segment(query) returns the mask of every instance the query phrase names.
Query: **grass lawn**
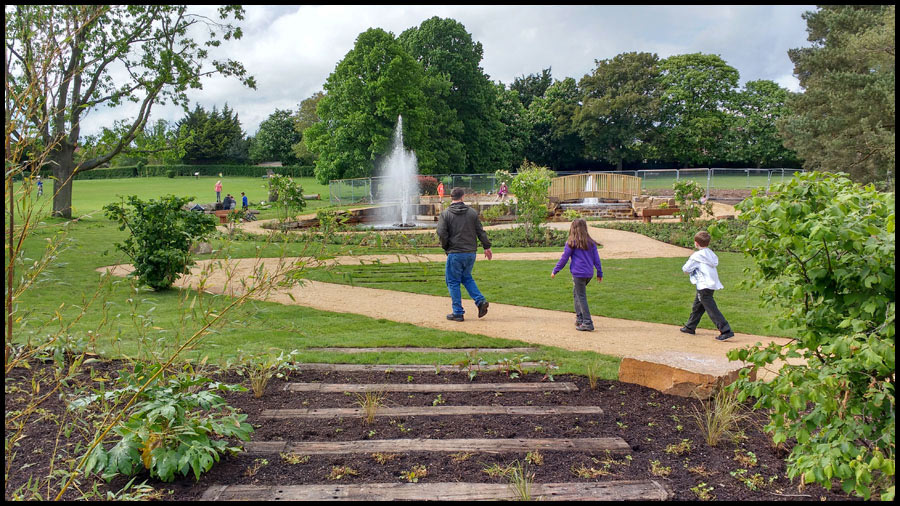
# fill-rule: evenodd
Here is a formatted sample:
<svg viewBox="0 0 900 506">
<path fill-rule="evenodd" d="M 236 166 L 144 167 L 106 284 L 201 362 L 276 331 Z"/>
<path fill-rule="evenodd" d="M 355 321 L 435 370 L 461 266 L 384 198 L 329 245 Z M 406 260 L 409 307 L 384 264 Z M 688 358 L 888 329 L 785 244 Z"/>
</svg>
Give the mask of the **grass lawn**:
<svg viewBox="0 0 900 506">
<path fill-rule="evenodd" d="M 530 346 L 523 342 L 457 332 L 449 332 L 360 316 L 259 301 L 251 301 L 227 315 L 224 324 L 206 336 L 186 357 L 198 359 L 208 355 L 210 360 L 221 363 L 242 351 L 250 353 L 276 348 L 287 350 L 327 346 L 360 346 L 495 347 Z M 88 332 L 95 336 L 96 350 L 108 357 L 137 356 L 149 350 L 168 354 L 202 326 L 202 312 L 188 309 L 199 295 L 191 290 L 173 290 L 154 292 L 146 288 L 134 289 L 129 281 L 116 277 L 103 289 L 100 297 L 78 321 L 61 333 L 87 341 Z M 124 240 L 126 234 L 100 214 L 70 225 L 66 246 L 42 277 L 42 281 L 17 300 L 20 320 L 15 332 L 17 342 L 32 341 L 41 342 L 60 332 L 61 327 L 68 325 L 97 289 L 101 276 L 93 269 L 107 265 L 126 262 L 126 258 L 114 249 L 113 243 Z M 465 358 L 463 353 L 444 354 L 418 353 L 344 354 L 305 351 L 296 357 L 301 361 L 448 364 Z M 529 354 L 530 359 L 551 361 L 561 366 L 559 371 L 586 375 L 588 364 L 599 363 L 599 376 L 609 380 L 617 377 L 619 359 L 590 352 L 572 352 L 552 347 L 540 347 L 539 351 Z M 48 218 L 26 242 L 25 258 L 36 259 L 47 238 L 62 228 L 62 220 Z M 257 242 L 232 242 L 227 254 L 232 257 L 255 256 Z M 214 310 L 224 308 L 232 299 L 227 296 L 204 294 L 199 296 L 200 302 L 207 301 Z M 284 245 L 288 255 L 301 251 L 302 243 Z M 489 363 L 511 354 L 483 354 Z M 360 248 L 358 254 L 381 253 L 373 248 Z M 224 240 L 213 240 L 213 248 L 222 248 Z M 270 253 L 277 255 L 280 245 L 270 245 Z M 329 246 L 334 254 L 340 253 L 340 246 Z"/>
<path fill-rule="evenodd" d="M 198 203 L 215 203 L 215 182 L 220 179 L 223 185 L 222 198 L 228 193 L 233 194 L 240 205 L 240 193 L 245 192 L 252 208 L 268 198 L 267 182 L 264 178 L 244 177 L 225 177 L 221 178 L 205 176 L 198 178 L 180 176 L 175 178 L 159 177 L 115 179 L 77 180 L 73 181 L 73 216 L 95 213 L 96 216 L 102 216 L 102 206 L 115 201 L 121 196 L 136 195 L 142 199 L 158 198 L 167 194 L 173 194 L 180 197 L 194 197 Z M 301 184 L 304 194 L 320 194 L 320 200 L 308 200 L 304 213 L 330 206 L 328 186 L 320 184 L 312 177 L 295 179 Z M 47 181 L 44 185 L 44 213 L 49 214 L 52 207 L 53 181 Z M 272 209 L 261 213 L 260 218 L 265 219 L 277 217 Z"/>
<path fill-rule="evenodd" d="M 653 258 L 649 259 L 603 259 L 604 278 L 599 288 L 592 282 L 588 287 L 589 304 L 593 315 L 676 325 L 682 325 L 688 316 L 696 290 L 681 271 L 684 258 Z M 518 261 L 488 262 L 478 261 L 473 273 L 482 293 L 492 302 L 554 310 L 573 312 L 570 275 L 567 268 L 554 279 L 548 277 L 556 261 Z M 373 266 L 343 266 L 329 271 L 321 270 L 306 271 L 308 279 L 441 296 L 448 296 L 443 280 L 443 263 L 420 264 Z M 757 291 L 739 288 L 740 282 L 748 278 L 742 271 L 751 262 L 739 253 L 719 253 L 719 274 L 726 288 L 716 293 L 716 302 L 735 331 L 761 335 L 793 337 L 793 333 L 773 327 L 776 322 L 769 309 L 761 308 Z M 700 323 L 701 328 L 716 329 L 707 316 Z"/>
</svg>

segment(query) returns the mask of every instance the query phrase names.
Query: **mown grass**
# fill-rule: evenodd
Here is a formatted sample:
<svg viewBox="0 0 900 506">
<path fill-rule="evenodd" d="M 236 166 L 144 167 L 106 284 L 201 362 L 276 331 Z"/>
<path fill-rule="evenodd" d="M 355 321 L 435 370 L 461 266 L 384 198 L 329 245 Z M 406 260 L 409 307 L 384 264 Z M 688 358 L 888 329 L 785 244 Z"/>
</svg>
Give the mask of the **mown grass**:
<svg viewBox="0 0 900 506">
<path fill-rule="evenodd" d="M 354 354 L 303 352 L 303 348 L 333 346 L 388 347 L 411 346 L 444 347 L 497 347 L 530 346 L 525 342 L 457 332 L 450 332 L 344 313 L 323 311 L 262 301 L 252 301 L 228 314 L 225 324 L 206 335 L 185 357 L 194 360 L 207 356 L 210 361 L 221 363 L 238 356 L 239 352 L 252 353 L 274 348 L 287 350 L 300 349 L 297 360 L 319 362 L 449 364 L 466 357 L 463 352 L 447 354 L 401 352 Z M 174 350 L 176 345 L 184 342 L 201 324 L 187 308 L 198 295 L 195 291 L 173 289 L 157 293 L 145 288 L 134 289 L 126 279 L 114 278 L 105 290 L 106 310 L 98 302 L 66 333 L 85 339 L 89 331 L 96 337 L 96 351 L 107 357 L 137 357 L 142 350 Z M 18 305 L 29 309 L 17 325 L 17 342 L 30 340 L 39 342 L 77 314 L 99 285 L 101 276 L 95 269 L 103 266 L 128 262 L 126 258 L 112 245 L 126 236 L 105 218 L 94 216 L 70 225 L 66 247 L 45 274 L 43 281 L 20 298 Z M 612 380 L 617 377 L 619 359 L 590 352 L 575 352 L 540 346 L 538 351 L 528 354 L 531 359 L 552 361 L 561 367 L 559 372 L 585 374 L 589 364 L 599 361 L 602 365 L 601 377 Z M 46 239 L 63 227 L 61 219 L 47 219 L 26 242 L 26 258 L 36 258 Z M 234 258 L 256 256 L 256 246 L 260 246 L 266 256 L 281 254 L 281 245 L 242 241 L 229 244 L 228 256 Z M 229 296 L 203 294 L 217 308 L 223 308 L 232 300 Z M 288 256 L 302 253 L 302 243 L 284 244 L 284 253 Z M 501 357 L 512 358 L 512 354 L 493 353 L 482 355 L 490 363 Z M 213 248 L 222 248 L 226 243 L 222 238 L 212 241 Z M 369 248 L 358 250 L 359 254 L 380 253 Z M 331 253 L 340 254 L 340 245 L 331 245 Z M 100 326 L 105 317 L 110 324 Z"/>
<path fill-rule="evenodd" d="M 103 206 L 117 200 L 121 196 L 136 195 L 142 199 L 155 199 L 167 194 L 173 194 L 180 197 L 195 197 L 198 203 L 211 203 L 216 201 L 214 186 L 216 181 L 221 179 L 223 185 L 222 198 L 228 193 L 232 194 L 240 204 L 240 192 L 245 192 L 253 209 L 261 202 L 267 200 L 268 194 L 266 180 L 262 178 L 244 177 L 217 177 L 203 176 L 198 178 L 180 176 L 175 178 L 159 177 L 91 180 L 73 180 L 73 217 L 89 214 L 101 215 Z M 295 178 L 301 184 L 304 194 L 320 194 L 320 200 L 308 200 L 304 212 L 314 212 L 318 209 L 330 206 L 328 186 L 318 183 L 315 178 Z M 53 182 L 48 180 L 44 184 L 44 194 L 42 198 L 46 204 L 42 212 L 49 214 L 52 204 Z M 269 209 L 260 215 L 261 219 L 276 218 L 275 212 Z"/>
</svg>

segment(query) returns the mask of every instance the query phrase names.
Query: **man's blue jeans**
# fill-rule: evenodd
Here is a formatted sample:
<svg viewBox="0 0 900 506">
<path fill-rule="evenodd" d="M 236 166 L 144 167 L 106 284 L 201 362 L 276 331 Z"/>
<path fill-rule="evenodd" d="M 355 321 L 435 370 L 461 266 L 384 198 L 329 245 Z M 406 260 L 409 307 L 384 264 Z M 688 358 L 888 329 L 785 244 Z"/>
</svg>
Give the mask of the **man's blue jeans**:
<svg viewBox="0 0 900 506">
<path fill-rule="evenodd" d="M 460 315 L 464 314 L 464 310 L 461 302 L 461 296 L 460 283 L 464 286 L 470 296 L 478 306 L 486 300 L 479 290 L 471 274 L 476 258 L 476 253 L 450 253 L 447 257 L 445 272 L 445 279 L 448 287 L 452 302 L 453 314 Z"/>
</svg>

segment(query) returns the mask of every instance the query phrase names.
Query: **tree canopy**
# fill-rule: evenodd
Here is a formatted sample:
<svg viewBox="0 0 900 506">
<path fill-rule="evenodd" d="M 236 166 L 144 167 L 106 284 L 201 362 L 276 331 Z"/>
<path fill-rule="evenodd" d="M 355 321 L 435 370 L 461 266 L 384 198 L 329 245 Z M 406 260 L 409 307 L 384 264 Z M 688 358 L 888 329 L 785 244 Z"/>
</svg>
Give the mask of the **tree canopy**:
<svg viewBox="0 0 900 506">
<path fill-rule="evenodd" d="M 792 49 L 788 52 L 804 92 L 790 97 L 787 104 L 792 113 L 779 122 L 778 128 L 788 147 L 794 149 L 803 160 L 805 168 L 847 172 L 856 180 L 864 182 L 879 180 L 895 171 L 895 81 L 894 58 L 895 5 L 826 5 L 804 14 L 812 47 Z"/>
<path fill-rule="evenodd" d="M 222 6 L 218 12 L 220 21 L 190 13 L 185 5 L 17 5 L 6 9 L 7 88 L 17 97 L 27 87 L 36 87 L 44 101 L 40 104 L 12 103 L 13 108 L 27 108 L 27 125 L 17 125 L 19 136 L 39 136 L 44 146 L 52 148 L 51 164 L 54 176 L 53 214 L 71 218 L 72 176 L 78 171 L 91 170 L 108 162 L 133 140 L 144 127 L 155 104 L 173 103 L 187 106 L 187 90 L 202 87 L 201 78 L 216 74 L 238 77 L 248 87 L 255 88 L 255 82 L 239 61 L 210 61 L 208 48 L 220 45 L 222 40 L 239 39 L 242 35 L 241 29 L 227 22 L 230 17 L 241 21 L 244 11 L 240 6 Z M 118 106 L 127 101 L 139 104 L 137 116 L 127 120 L 128 127 L 112 148 L 76 165 L 73 155 L 80 139 L 80 126 L 90 112 L 99 108 Z M 197 41 L 188 34 L 203 26 L 207 28 L 204 39 Z M 112 72 L 113 68 L 123 68 L 126 72 Z"/>
<path fill-rule="evenodd" d="M 256 163 L 271 161 L 280 161 L 284 165 L 292 165 L 298 162 L 292 147 L 301 140 L 300 133 L 295 130 L 295 119 L 293 113 L 289 110 L 277 110 L 260 124 L 259 128 L 250 145 L 249 156 L 251 162 Z"/>
</svg>

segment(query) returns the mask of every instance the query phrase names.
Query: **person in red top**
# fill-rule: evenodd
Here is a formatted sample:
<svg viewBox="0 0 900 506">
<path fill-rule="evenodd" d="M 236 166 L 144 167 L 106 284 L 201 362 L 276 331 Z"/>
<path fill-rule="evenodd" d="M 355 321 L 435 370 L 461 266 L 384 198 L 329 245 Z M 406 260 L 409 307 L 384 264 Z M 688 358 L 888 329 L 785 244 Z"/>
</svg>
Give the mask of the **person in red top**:
<svg viewBox="0 0 900 506">
<path fill-rule="evenodd" d="M 221 202 L 221 197 L 222 185 L 221 180 L 220 180 L 216 182 L 215 186 L 216 198 L 216 202 Z"/>
<path fill-rule="evenodd" d="M 443 199 L 444 195 L 444 186 L 442 182 L 441 181 L 437 187 L 437 192 L 440 198 Z"/>
</svg>

